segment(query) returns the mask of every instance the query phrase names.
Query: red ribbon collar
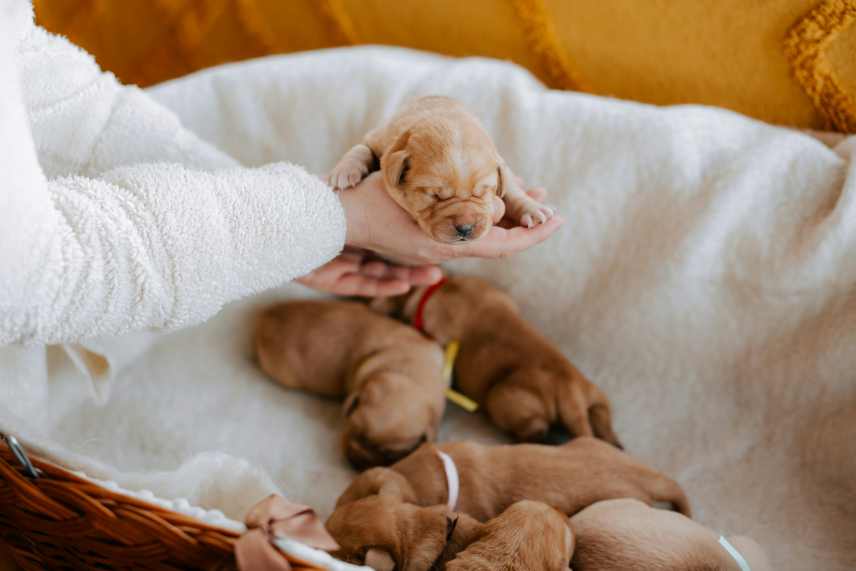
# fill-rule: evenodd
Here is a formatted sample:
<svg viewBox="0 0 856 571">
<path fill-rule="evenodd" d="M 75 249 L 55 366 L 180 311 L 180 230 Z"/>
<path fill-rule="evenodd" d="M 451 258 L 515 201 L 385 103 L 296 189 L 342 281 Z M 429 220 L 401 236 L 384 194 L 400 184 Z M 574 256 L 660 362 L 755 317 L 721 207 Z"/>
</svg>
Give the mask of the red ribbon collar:
<svg viewBox="0 0 856 571">
<path fill-rule="evenodd" d="M 412 326 L 424 334 L 427 334 L 424 329 L 424 311 L 428 301 L 447 281 L 445 277 L 441 279 L 441 280 L 430 286 L 424 291 L 418 303 L 417 309 L 412 321 Z"/>
</svg>

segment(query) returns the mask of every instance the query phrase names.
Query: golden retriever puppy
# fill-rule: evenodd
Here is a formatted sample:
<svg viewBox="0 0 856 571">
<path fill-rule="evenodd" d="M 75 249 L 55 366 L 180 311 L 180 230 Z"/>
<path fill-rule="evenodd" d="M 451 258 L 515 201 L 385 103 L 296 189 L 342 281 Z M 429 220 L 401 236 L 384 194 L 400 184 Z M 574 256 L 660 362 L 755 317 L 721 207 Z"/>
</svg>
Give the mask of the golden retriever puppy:
<svg viewBox="0 0 856 571">
<path fill-rule="evenodd" d="M 385 187 L 393 199 L 414 218 L 423 231 L 437 241 L 454 244 L 478 239 L 506 214 L 513 221 L 528 227 L 545 222 L 553 216 L 553 210 L 529 197 L 517 182 L 512 172 L 477 119 L 460 103 L 447 97 L 429 96 L 410 101 L 386 124 L 369 132 L 363 141 L 348 151 L 331 172 L 329 182 L 336 189 L 345 189 L 356 185 L 372 170 L 378 167 L 382 173 Z"/>
<path fill-rule="evenodd" d="M 566 517 L 548 506 L 535 502 L 518 502 L 487 523 L 481 523 L 466 515 L 452 512 L 443 506 L 423 507 L 405 503 L 391 497 L 375 496 L 362 501 L 342 506 L 336 510 L 326 523 L 326 527 L 341 548 L 333 554 L 344 561 L 370 566 L 377 571 L 431 571 L 439 569 L 458 570 L 533 570 L 557 571 L 567 569 L 573 549 L 573 538 Z"/>
<path fill-rule="evenodd" d="M 379 298 L 372 303 L 375 310 L 407 321 L 444 345 L 453 341 L 459 342 L 460 349 L 454 366 L 457 390 L 481 405 L 494 423 L 521 442 L 543 442 L 553 426 L 562 426 L 573 436 L 595 436 L 621 448 L 620 443 L 612 428 L 610 404 L 602 391 L 590 381 L 549 341 L 522 318 L 516 305 L 509 295 L 478 277 L 452 276 L 438 286 L 415 288 L 412 293 L 393 298 Z"/>
<path fill-rule="evenodd" d="M 522 501 L 512 505 L 500 515 L 477 528 L 476 537 L 466 548 L 445 565 L 445 570 L 450 571 L 564 571 L 568 569 L 574 548 L 574 540 L 567 517 L 556 510 L 540 502 Z"/>
<path fill-rule="evenodd" d="M 362 502 L 338 508 L 325 523 L 327 529 L 339 545 L 339 550 L 331 554 L 347 562 L 367 565 L 378 571 L 424 571 L 440 569 L 446 560 L 451 558 L 456 551 L 454 545 L 467 543 L 461 536 L 467 525 L 457 530 L 457 517 L 444 506 L 422 507 L 409 504 L 388 496 L 375 496 Z"/>
<path fill-rule="evenodd" d="M 358 468 L 389 464 L 403 457 L 422 443 L 434 440 L 444 411 L 446 383 L 442 377 L 442 351 L 438 346 L 410 327 L 372 312 L 364 304 L 342 301 L 295 301 L 276 305 L 263 312 L 256 323 L 255 348 L 261 370 L 284 386 L 336 398 L 345 397 L 344 412 L 345 417 L 344 442 L 347 458 Z"/>
<path fill-rule="evenodd" d="M 468 442 L 433 444 L 425 444 L 404 459 L 387 468 L 374 468 L 357 476 L 338 499 L 337 507 L 359 502 L 363 499 L 378 495 L 421 506 L 447 505 L 449 509 L 470 515 L 481 522 L 497 516 L 515 502 L 529 500 L 542 502 L 569 516 L 598 501 L 616 498 L 635 498 L 649 504 L 667 502 L 680 512 L 689 515 L 690 507 L 684 492 L 674 480 L 640 463 L 615 447 L 594 438 L 580 437 L 560 446 L 529 444 L 491 446 Z"/>
<path fill-rule="evenodd" d="M 751 539 L 744 537 L 724 538 L 683 515 L 653 508 L 633 499 L 616 499 L 593 504 L 571 518 L 571 526 L 577 539 L 571 567 L 576 571 L 747 571 L 769 571 L 771 567 L 761 547 Z"/>
</svg>

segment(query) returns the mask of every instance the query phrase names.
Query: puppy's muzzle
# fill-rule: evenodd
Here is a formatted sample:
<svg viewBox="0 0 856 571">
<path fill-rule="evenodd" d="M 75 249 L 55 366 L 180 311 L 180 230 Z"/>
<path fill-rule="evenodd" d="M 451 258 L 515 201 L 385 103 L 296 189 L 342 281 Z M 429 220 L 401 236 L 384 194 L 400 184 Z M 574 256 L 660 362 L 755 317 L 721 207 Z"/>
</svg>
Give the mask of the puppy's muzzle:
<svg viewBox="0 0 856 571">
<path fill-rule="evenodd" d="M 345 451 L 347 459 L 356 470 L 363 470 L 378 466 L 388 466 L 404 458 L 428 440 L 427 435 L 423 435 L 411 446 L 399 449 L 389 449 L 373 444 L 361 436 L 345 434 Z"/>
<path fill-rule="evenodd" d="M 468 240 L 471 236 L 473 232 L 475 225 L 473 224 L 457 224 L 454 226 L 458 236 L 462 240 Z"/>
</svg>

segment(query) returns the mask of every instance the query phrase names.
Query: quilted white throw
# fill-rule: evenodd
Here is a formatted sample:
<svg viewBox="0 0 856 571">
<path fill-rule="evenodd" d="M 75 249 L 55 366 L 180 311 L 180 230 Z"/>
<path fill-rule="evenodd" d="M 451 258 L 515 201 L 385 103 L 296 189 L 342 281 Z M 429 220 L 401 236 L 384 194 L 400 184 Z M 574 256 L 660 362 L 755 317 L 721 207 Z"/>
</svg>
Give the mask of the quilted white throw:
<svg viewBox="0 0 856 571">
<path fill-rule="evenodd" d="M 700 521 L 723 534 L 748 534 L 763 544 L 777 569 L 843 571 L 856 567 L 856 160 L 856 137 L 830 147 L 807 135 L 763 124 L 723 110 L 692 106 L 661 108 L 546 89 L 526 72 L 510 64 L 477 59 L 457 60 L 388 48 L 353 48 L 265 59 L 213 69 L 151 89 L 149 94 L 176 113 L 185 127 L 247 166 L 287 160 L 320 174 L 407 97 L 435 93 L 459 98 L 479 115 L 511 166 L 530 183 L 543 185 L 568 222 L 557 236 L 530 252 L 505 260 L 455 263 L 449 270 L 481 274 L 512 292 L 528 317 L 612 398 L 618 432 L 631 454 L 677 478 L 685 486 Z M 47 368 L 28 378 L 6 378 L 0 425 L 23 436 L 29 444 L 93 475 L 167 498 L 183 497 L 241 520 L 244 510 L 273 489 L 327 512 L 352 475 L 339 449 L 339 406 L 279 388 L 259 374 L 251 360 L 249 329 L 254 309 L 273 299 L 308 295 L 299 286 L 288 286 L 231 306 L 203 325 L 159 337 L 157 344 L 115 376 L 106 404 L 95 403 L 76 369 L 51 349 Z M 500 439 L 481 417 L 450 409 L 441 438 Z M 42 391 L 15 390 L 41 375 L 46 379 Z"/>
</svg>

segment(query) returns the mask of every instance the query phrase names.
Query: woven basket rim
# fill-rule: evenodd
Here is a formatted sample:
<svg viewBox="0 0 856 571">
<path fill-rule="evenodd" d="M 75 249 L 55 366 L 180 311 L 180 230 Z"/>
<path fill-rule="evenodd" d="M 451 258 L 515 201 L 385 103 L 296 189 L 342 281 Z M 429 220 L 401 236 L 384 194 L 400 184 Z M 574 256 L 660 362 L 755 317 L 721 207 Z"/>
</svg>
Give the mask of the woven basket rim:
<svg viewBox="0 0 856 571">
<path fill-rule="evenodd" d="M 35 479 L 18 460 L 9 447 L 0 442 L 0 538 L 9 546 L 15 562 L 21 571 L 67 568 L 166 569 L 235 569 L 234 545 L 240 533 L 131 495 L 127 492 L 113 490 L 37 454 L 27 453 L 31 463 L 40 473 Z"/>
</svg>

